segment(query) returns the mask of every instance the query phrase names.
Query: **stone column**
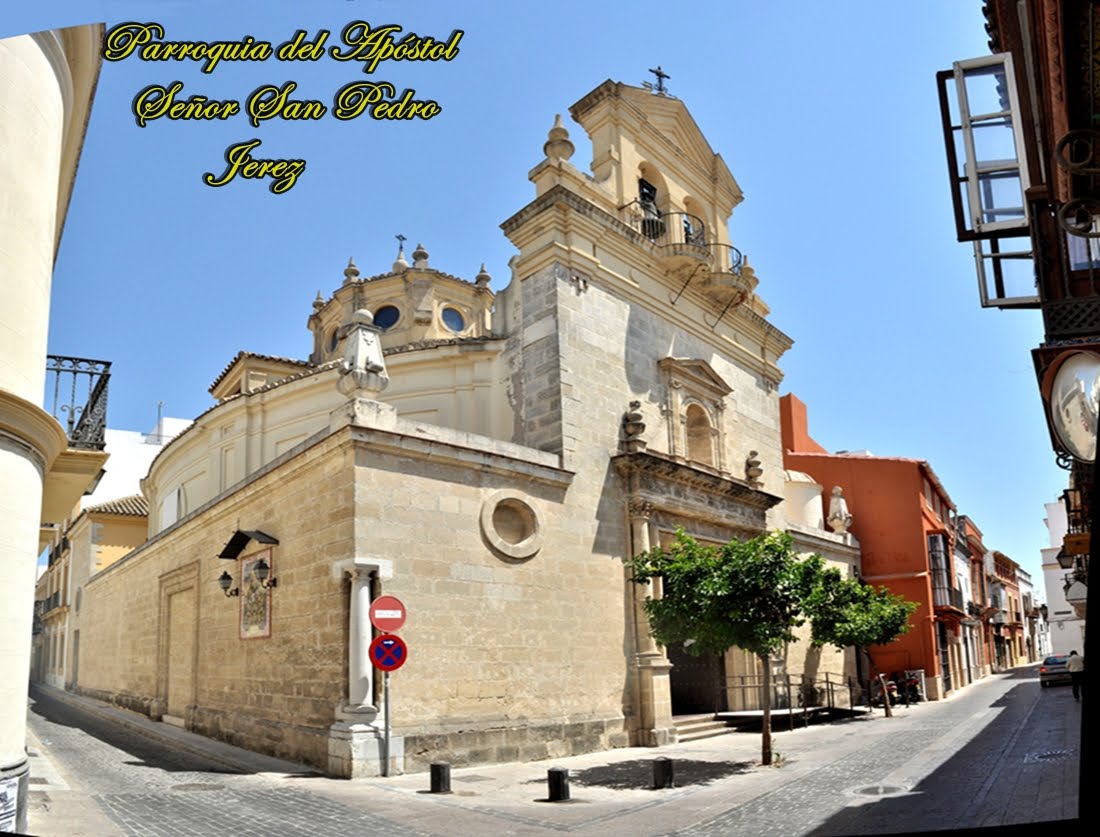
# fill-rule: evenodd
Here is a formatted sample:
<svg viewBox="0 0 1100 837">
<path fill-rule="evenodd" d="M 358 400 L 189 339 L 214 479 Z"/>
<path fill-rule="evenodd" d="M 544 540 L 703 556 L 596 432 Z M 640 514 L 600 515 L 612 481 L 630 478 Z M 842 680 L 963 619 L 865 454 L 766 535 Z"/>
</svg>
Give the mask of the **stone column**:
<svg viewBox="0 0 1100 837">
<path fill-rule="evenodd" d="M 346 698 L 335 710 L 335 720 L 329 730 L 329 774 L 350 779 L 382 775 L 384 719 L 373 701 L 373 666 L 369 658 L 369 647 L 372 640 L 372 628 L 369 618 L 371 599 L 371 577 L 374 573 L 381 579 L 392 577 L 392 562 L 372 557 L 358 557 L 334 562 L 333 577 L 341 581 L 350 579 L 348 639 L 348 686 Z M 403 738 L 390 734 L 389 774 L 401 773 L 404 762 Z"/>
<path fill-rule="evenodd" d="M 377 714 L 377 709 L 373 704 L 373 668 L 369 659 L 369 648 L 372 638 L 371 626 L 369 620 L 369 610 L 371 599 L 371 571 L 361 567 L 354 567 L 346 572 L 351 582 L 348 635 L 348 687 L 347 702 L 341 710 L 347 714 Z"/>
<path fill-rule="evenodd" d="M 676 731 L 671 717 L 670 663 L 651 635 L 648 618 L 644 610 L 645 598 L 656 595 L 653 581 L 643 585 L 630 581 L 632 592 L 636 652 L 634 656 L 634 666 L 636 674 L 637 714 L 637 743 L 643 746 L 658 746 L 676 741 Z M 650 549 L 649 523 L 654 507 L 650 501 L 631 500 L 629 504 L 632 555 L 637 555 Z"/>
</svg>

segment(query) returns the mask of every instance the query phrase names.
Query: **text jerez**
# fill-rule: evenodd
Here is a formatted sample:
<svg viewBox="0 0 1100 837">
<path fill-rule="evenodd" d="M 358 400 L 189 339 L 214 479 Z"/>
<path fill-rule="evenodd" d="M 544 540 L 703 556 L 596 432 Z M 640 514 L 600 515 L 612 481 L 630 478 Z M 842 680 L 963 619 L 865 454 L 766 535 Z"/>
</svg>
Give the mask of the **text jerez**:
<svg viewBox="0 0 1100 837">
<path fill-rule="evenodd" d="M 146 62 L 190 61 L 202 63 L 201 72 L 209 74 L 225 61 L 318 61 L 326 56 L 341 62 L 359 61 L 365 74 L 372 74 L 383 61 L 452 61 L 458 54 L 463 31 L 456 29 L 444 40 L 409 32 L 399 39 L 402 27 L 390 24 L 372 28 L 366 21 L 352 21 L 342 29 L 339 45 L 327 46 L 331 32 L 321 29 L 311 40 L 305 30 L 297 30 L 291 39 L 276 47 L 247 35 L 238 41 L 166 41 L 164 27 L 158 23 L 125 23 L 114 26 L 106 35 L 103 54 L 106 61 L 120 61 L 135 55 Z M 268 120 L 317 120 L 329 115 L 344 122 L 365 115 L 376 121 L 431 119 L 443 110 L 434 99 L 417 99 L 415 90 L 406 88 L 399 94 L 397 86 L 387 81 L 352 81 L 337 90 L 329 103 L 293 96 L 298 86 L 294 81 L 259 86 L 242 101 L 234 99 L 217 100 L 186 89 L 179 80 L 164 84 L 149 84 L 135 95 L 131 108 L 138 127 L 145 127 L 156 119 L 210 121 L 244 116 L 255 129 Z M 278 195 L 292 188 L 306 168 L 306 160 L 258 159 L 250 153 L 261 145 L 260 139 L 249 139 L 225 149 L 226 168 L 220 176 L 207 171 L 202 182 L 212 186 L 222 186 L 237 178 L 271 179 L 270 190 Z"/>
</svg>

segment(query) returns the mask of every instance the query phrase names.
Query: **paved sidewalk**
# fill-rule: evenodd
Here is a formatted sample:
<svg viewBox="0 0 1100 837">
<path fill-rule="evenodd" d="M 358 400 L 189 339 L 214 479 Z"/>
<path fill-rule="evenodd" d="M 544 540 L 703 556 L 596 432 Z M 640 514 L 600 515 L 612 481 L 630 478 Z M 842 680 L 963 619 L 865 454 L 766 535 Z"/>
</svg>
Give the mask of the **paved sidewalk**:
<svg viewBox="0 0 1100 837">
<path fill-rule="evenodd" d="M 892 720 L 875 715 L 787 732 L 780 723 L 773 744 L 782 766 L 761 768 L 759 733 L 740 733 L 658 748 L 631 748 L 538 762 L 453 769 L 451 795 L 428 794 L 428 774 L 347 781 L 320 777 L 309 768 L 232 747 L 100 702 L 48 689 L 42 693 L 160 742 L 173 751 L 192 753 L 241 776 L 218 776 L 233 801 L 262 800 L 270 808 L 283 799 L 301 810 L 324 812 L 334 830 L 317 820 L 309 832 L 288 827 L 279 833 L 341 833 L 336 824 L 365 817 L 391 833 L 440 835 L 461 834 L 544 834 L 566 832 L 588 835 L 791 835 L 878 834 L 1069 819 L 1076 816 L 1080 705 L 1074 703 L 1068 689 L 1039 689 L 1034 667 L 986 678 L 945 701 L 898 708 Z M 182 833 L 175 827 L 133 827 L 143 801 L 88 789 L 87 804 L 122 828 L 112 833 Z M 568 768 L 571 779 L 571 802 L 545 803 L 549 767 Z M 650 790 L 653 758 L 673 758 L 677 787 Z M 50 812 L 32 812 L 32 832 L 45 835 L 64 834 Z M 187 833 L 242 833 L 229 821 L 221 821 L 222 831 L 183 830 Z M 203 798 L 216 806 L 213 793 Z"/>
</svg>

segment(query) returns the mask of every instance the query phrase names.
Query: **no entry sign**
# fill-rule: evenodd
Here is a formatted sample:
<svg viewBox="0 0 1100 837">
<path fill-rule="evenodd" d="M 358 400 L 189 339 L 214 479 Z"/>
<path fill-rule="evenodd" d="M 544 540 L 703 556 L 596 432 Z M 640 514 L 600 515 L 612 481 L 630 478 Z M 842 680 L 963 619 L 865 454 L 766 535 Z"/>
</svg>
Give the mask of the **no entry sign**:
<svg viewBox="0 0 1100 837">
<path fill-rule="evenodd" d="M 373 639 L 369 648 L 369 654 L 372 664 L 377 668 L 383 671 L 391 671 L 400 668 L 406 661 L 408 655 L 406 643 L 399 637 L 394 635 L 384 634 Z"/>
<path fill-rule="evenodd" d="M 369 610 L 369 617 L 372 625 L 380 631 L 387 633 L 398 631 L 406 621 L 406 609 L 400 600 L 392 596 L 382 596 L 372 601 Z"/>
</svg>

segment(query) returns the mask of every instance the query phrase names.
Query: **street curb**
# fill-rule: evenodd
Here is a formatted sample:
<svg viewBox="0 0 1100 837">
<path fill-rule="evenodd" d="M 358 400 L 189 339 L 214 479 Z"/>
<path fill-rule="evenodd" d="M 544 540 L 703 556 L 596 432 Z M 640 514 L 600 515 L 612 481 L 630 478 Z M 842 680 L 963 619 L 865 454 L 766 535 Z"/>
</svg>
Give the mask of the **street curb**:
<svg viewBox="0 0 1100 837">
<path fill-rule="evenodd" d="M 31 683 L 30 698 L 35 699 L 35 692 L 91 714 L 103 720 L 117 723 L 134 732 L 197 757 L 202 758 L 234 771 L 248 774 L 271 773 L 295 775 L 324 775 L 308 766 L 249 751 L 185 730 L 167 726 L 143 715 L 41 683 Z M 223 747 L 239 751 L 240 755 L 215 752 Z M 262 770 L 258 763 L 261 759 L 272 763 Z M 294 768 L 293 770 L 277 769 L 281 766 Z M 194 742 L 192 737 L 202 739 Z"/>
</svg>

